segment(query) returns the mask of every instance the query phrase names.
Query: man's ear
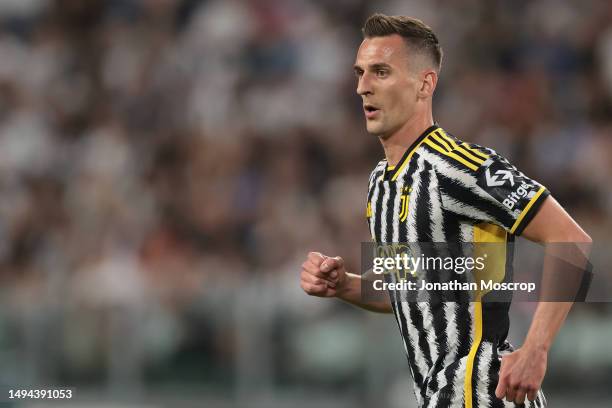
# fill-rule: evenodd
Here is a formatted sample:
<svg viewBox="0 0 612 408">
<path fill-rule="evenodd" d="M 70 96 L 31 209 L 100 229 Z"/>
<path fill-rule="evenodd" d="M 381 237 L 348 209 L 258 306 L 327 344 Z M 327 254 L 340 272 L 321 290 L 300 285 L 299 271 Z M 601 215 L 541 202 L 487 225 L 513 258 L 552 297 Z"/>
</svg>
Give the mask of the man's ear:
<svg viewBox="0 0 612 408">
<path fill-rule="evenodd" d="M 425 98 L 432 97 L 436 87 L 438 79 L 438 75 L 436 71 L 430 69 L 422 72 L 421 80 L 421 86 L 417 94 L 421 98 Z"/>
</svg>

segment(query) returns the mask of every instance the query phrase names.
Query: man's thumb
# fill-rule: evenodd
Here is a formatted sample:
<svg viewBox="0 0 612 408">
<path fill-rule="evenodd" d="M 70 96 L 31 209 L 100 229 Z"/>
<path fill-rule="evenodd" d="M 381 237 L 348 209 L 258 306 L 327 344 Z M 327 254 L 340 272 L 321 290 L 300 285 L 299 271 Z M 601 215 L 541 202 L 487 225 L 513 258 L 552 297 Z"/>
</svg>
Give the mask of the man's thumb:
<svg viewBox="0 0 612 408">
<path fill-rule="evenodd" d="M 334 269 L 341 268 L 344 264 L 344 262 L 342 258 L 338 256 L 339 257 L 330 257 L 326 259 L 325 260 L 322 264 L 320 269 L 324 272 L 328 272 Z"/>
</svg>

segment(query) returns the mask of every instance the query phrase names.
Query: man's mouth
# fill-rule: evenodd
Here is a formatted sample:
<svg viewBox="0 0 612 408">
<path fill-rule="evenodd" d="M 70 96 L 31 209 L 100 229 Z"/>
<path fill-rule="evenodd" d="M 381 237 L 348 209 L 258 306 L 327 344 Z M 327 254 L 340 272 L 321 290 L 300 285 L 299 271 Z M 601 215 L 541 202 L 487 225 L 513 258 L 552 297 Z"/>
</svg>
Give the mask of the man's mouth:
<svg viewBox="0 0 612 408">
<path fill-rule="evenodd" d="M 364 109 L 365 115 L 367 119 L 371 119 L 375 117 L 378 113 L 380 110 L 380 109 L 373 105 L 369 104 L 364 104 Z"/>
</svg>

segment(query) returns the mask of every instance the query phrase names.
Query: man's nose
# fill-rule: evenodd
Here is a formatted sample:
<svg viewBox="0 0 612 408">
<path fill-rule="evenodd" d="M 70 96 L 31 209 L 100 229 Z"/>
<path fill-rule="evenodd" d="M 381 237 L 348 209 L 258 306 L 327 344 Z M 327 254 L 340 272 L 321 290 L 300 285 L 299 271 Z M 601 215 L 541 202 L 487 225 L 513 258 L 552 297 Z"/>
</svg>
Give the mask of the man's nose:
<svg viewBox="0 0 612 408">
<path fill-rule="evenodd" d="M 356 92 L 360 95 L 367 95 L 372 93 L 371 82 L 368 74 L 366 73 L 365 73 L 359 77 L 357 88 Z"/>
</svg>

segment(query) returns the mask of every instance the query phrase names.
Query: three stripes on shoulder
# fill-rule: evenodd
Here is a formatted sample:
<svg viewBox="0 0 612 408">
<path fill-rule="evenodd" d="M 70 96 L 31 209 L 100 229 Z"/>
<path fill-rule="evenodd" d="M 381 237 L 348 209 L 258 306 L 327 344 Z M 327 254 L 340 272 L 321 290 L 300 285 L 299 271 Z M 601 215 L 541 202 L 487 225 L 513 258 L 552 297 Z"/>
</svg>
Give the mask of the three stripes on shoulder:
<svg viewBox="0 0 612 408">
<path fill-rule="evenodd" d="M 455 160 L 474 171 L 476 171 L 489 157 L 489 155 L 481 151 L 474 149 L 464 142 L 459 143 L 448 135 L 442 129 L 438 129 L 429 135 L 425 142 L 428 146 L 440 153 Z"/>
</svg>

